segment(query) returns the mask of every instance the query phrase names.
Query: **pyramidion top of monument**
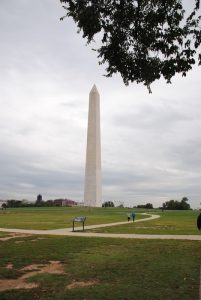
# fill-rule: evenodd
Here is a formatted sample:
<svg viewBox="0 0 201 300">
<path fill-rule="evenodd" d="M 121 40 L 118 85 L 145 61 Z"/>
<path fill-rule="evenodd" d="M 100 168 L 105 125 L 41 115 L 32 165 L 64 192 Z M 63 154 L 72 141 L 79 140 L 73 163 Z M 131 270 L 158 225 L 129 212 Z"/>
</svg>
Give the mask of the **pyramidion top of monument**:
<svg viewBox="0 0 201 300">
<path fill-rule="evenodd" d="M 99 93 L 95 84 L 94 84 L 90 92 L 91 93 L 95 93 L 99 94 Z"/>
</svg>

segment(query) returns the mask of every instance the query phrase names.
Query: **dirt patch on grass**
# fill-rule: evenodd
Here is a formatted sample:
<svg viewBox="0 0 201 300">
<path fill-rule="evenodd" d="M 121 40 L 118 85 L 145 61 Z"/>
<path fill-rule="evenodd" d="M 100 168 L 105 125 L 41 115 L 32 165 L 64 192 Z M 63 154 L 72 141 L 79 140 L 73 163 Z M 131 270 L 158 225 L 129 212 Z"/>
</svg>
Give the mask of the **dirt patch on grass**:
<svg viewBox="0 0 201 300">
<path fill-rule="evenodd" d="M 8 279 L 0 280 L 0 291 L 4 291 L 14 289 L 30 289 L 38 287 L 38 284 L 34 283 L 28 283 L 27 284 L 26 279 L 41 273 L 58 274 L 65 274 L 64 267 L 61 263 L 60 261 L 50 261 L 49 264 L 37 264 L 29 265 L 21 269 L 20 271 L 27 272 L 20 277 L 16 279 Z M 12 269 L 13 265 L 9 263 L 6 267 L 6 269 Z"/>
<path fill-rule="evenodd" d="M 21 271 L 25 271 L 29 272 L 29 273 L 22 276 L 23 278 L 27 278 L 37 274 L 43 273 L 56 274 L 65 274 L 64 268 L 60 261 L 50 261 L 50 264 L 35 264 L 29 265 L 21 269 Z"/>
<path fill-rule="evenodd" d="M 13 269 L 13 264 L 12 263 L 8 263 L 6 267 L 6 269 L 9 269 L 7 270 L 12 269 Z"/>
<path fill-rule="evenodd" d="M 15 289 L 30 289 L 38 287 L 38 285 L 34 283 L 28 283 L 23 280 L 24 279 L 18 278 L 20 279 L 1 280 L 0 281 L 0 292 L 3 291 Z"/>
<path fill-rule="evenodd" d="M 91 286 L 99 284 L 99 280 L 91 280 L 87 281 L 74 281 L 66 286 L 66 289 L 72 289 L 76 288 L 85 287 Z"/>
</svg>

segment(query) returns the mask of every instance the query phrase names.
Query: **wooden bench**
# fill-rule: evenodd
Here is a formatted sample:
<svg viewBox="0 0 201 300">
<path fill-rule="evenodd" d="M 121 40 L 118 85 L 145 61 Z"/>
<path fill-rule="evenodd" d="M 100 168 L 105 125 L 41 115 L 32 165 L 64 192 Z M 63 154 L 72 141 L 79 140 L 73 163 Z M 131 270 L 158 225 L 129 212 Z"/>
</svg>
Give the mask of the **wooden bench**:
<svg viewBox="0 0 201 300">
<path fill-rule="evenodd" d="M 80 217 L 75 217 L 73 221 L 73 231 L 74 233 L 74 228 L 75 226 L 74 227 L 75 222 L 82 223 L 83 227 L 83 232 L 84 230 L 84 224 L 86 219 L 87 218 L 82 216 Z"/>
</svg>

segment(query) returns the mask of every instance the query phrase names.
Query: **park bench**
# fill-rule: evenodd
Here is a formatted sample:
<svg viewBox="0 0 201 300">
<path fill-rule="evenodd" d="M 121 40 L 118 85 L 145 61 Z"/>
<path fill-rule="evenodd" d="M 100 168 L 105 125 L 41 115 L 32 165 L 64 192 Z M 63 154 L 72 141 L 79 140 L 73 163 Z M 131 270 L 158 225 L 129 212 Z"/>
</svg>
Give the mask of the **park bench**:
<svg viewBox="0 0 201 300">
<path fill-rule="evenodd" d="M 80 217 L 75 217 L 73 221 L 73 230 L 74 232 L 74 228 L 75 226 L 74 227 L 75 222 L 82 223 L 83 227 L 83 232 L 84 230 L 84 224 L 86 219 L 87 218 L 82 216 Z"/>
</svg>

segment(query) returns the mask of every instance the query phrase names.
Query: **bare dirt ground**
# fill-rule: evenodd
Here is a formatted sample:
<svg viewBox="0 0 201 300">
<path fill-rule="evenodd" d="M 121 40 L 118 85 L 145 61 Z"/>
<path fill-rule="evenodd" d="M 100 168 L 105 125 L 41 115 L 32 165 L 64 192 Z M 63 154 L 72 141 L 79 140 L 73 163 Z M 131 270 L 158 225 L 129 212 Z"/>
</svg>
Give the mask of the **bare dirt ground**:
<svg viewBox="0 0 201 300">
<path fill-rule="evenodd" d="M 0 291 L 4 291 L 14 289 L 30 289 L 38 287 L 38 284 L 34 283 L 28 283 L 27 284 L 26 279 L 42 273 L 57 274 L 66 274 L 64 270 L 64 266 L 62 265 L 60 261 L 50 261 L 49 264 L 37 264 L 29 265 L 19 270 L 24 273 L 24 272 L 26 273 L 16 279 L 6 279 L 0 280 Z M 11 263 L 7 264 L 6 269 L 13 269 L 13 265 Z"/>
<path fill-rule="evenodd" d="M 47 264 L 34 264 L 28 265 L 20 269 L 19 271 L 24 273 L 19 278 L 15 279 L 6 279 L 0 280 L 0 292 L 3 291 L 15 289 L 29 289 L 36 288 L 40 285 L 37 283 L 29 283 L 25 280 L 39 274 L 45 273 L 52 274 L 67 274 L 64 269 L 64 268 L 63 264 L 59 261 L 51 261 Z M 92 286 L 100 283 L 98 282 L 100 281 L 92 279 L 94 280 L 82 281 L 77 281 L 73 280 L 71 283 L 66 286 L 66 289 L 72 289 L 82 287 Z M 5 267 L 8 271 L 9 270 L 13 269 L 13 265 L 12 263 L 8 263 Z"/>
<path fill-rule="evenodd" d="M 79 281 L 74 281 L 68 285 L 67 284 L 66 289 L 72 289 L 82 287 L 91 286 L 96 285 L 100 283 L 98 280 L 91 280 L 87 281 L 83 281 L 77 282 Z"/>
</svg>

